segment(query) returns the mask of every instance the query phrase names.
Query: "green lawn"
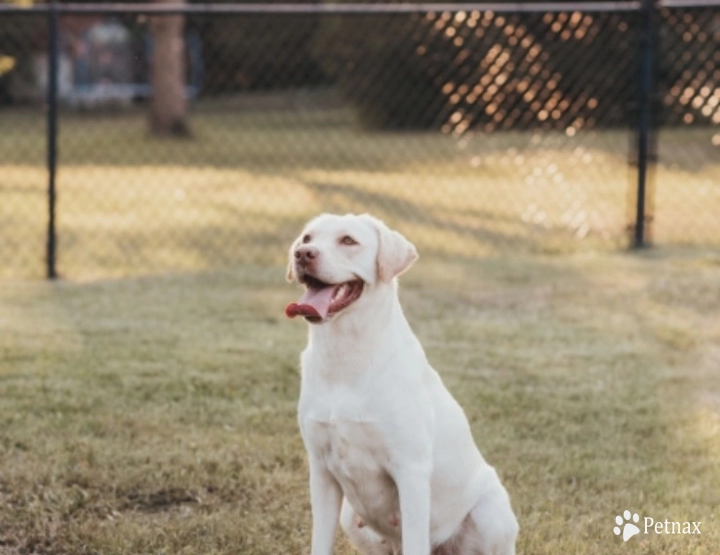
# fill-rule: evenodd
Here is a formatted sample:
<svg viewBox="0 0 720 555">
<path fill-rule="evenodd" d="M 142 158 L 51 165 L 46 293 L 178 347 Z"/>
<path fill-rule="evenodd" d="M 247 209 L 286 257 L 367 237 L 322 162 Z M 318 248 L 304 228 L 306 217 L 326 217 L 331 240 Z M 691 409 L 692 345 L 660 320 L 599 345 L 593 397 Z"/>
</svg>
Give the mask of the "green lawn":
<svg viewBox="0 0 720 555">
<path fill-rule="evenodd" d="M 59 273 L 78 279 L 219 268 L 242 260 L 262 264 L 279 262 L 288 239 L 305 220 L 321 211 L 369 211 L 408 231 L 425 253 L 448 257 L 473 257 L 508 252 L 547 253 L 618 249 L 627 244 L 626 224 L 632 219 L 634 172 L 628 165 L 629 132 L 621 130 L 586 131 L 570 138 L 561 132 L 472 133 L 459 137 L 430 133 L 384 133 L 361 130 L 348 110 L 293 109 L 260 110 L 244 105 L 234 107 L 203 103 L 191 114 L 195 140 L 177 142 L 148 137 L 144 112 L 133 110 L 110 113 L 63 113 L 60 123 L 60 168 L 58 176 Z M 0 251 L 7 261 L 0 268 L 0 277 L 42 276 L 46 219 L 43 114 L 15 109 L 0 111 Z M 717 244 L 720 240 L 720 150 L 717 127 L 666 131 L 661 135 L 653 237 L 658 244 Z"/>
<path fill-rule="evenodd" d="M 283 281 L 283 267 L 242 264 L 222 271 L 83 282 L 5 281 L 0 289 L 0 554 L 307 554 L 310 524 L 306 463 L 296 424 L 297 360 L 305 339 L 305 324 L 284 319 L 283 308 L 299 291 Z M 422 257 L 403 281 L 402 297 L 409 318 L 446 383 L 465 408 L 481 451 L 498 469 L 510 493 L 521 524 L 519 554 L 714 554 L 720 553 L 720 256 L 717 252 L 657 250 L 636 254 L 432 258 Z M 612 533 L 615 516 L 627 509 L 658 520 L 701 521 L 702 536 L 640 535 L 625 544 Z M 352 554 L 343 539 L 335 553 Z"/>
</svg>

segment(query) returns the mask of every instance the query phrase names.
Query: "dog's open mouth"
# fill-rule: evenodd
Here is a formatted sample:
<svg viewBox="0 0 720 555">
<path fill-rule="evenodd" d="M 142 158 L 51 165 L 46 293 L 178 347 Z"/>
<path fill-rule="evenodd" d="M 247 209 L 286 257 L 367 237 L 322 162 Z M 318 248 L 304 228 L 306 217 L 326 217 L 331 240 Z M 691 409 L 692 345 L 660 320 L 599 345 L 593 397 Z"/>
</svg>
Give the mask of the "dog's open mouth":
<svg viewBox="0 0 720 555">
<path fill-rule="evenodd" d="M 302 316 L 312 323 L 318 323 L 346 308 L 359 298 L 363 289 L 363 280 L 353 280 L 337 284 L 330 284 L 323 282 L 312 276 L 306 275 L 301 278 L 306 287 L 306 291 L 298 302 L 289 304 L 286 308 L 285 313 L 290 318 Z"/>
</svg>

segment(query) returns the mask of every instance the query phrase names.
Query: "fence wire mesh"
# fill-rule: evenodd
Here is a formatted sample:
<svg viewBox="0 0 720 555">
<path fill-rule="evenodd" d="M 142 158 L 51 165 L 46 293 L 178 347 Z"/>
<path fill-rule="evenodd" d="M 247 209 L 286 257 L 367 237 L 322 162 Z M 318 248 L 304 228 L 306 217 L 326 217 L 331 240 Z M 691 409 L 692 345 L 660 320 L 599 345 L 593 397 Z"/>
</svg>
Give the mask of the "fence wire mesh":
<svg viewBox="0 0 720 555">
<path fill-rule="evenodd" d="M 41 37 L 46 27 L 42 18 L 34 17 L 10 17 L 5 20 L 0 16 L 0 131 L 0 255 L 3 261 L 0 265 L 0 275 L 19 276 L 43 276 L 47 213 L 47 173 L 45 169 L 45 116 L 39 103 L 17 103 L 16 98 L 25 92 L 19 90 L 25 83 L 33 81 L 30 62 L 35 54 L 46 46 L 32 42 L 31 37 Z M 27 60 L 27 64 L 20 61 Z"/>
<path fill-rule="evenodd" d="M 633 132 L 636 116 L 639 15 L 634 11 L 503 13 L 467 10 L 390 14 L 304 14 L 182 15 L 187 135 L 181 139 L 151 134 L 153 25 L 161 17 L 129 12 L 112 16 L 67 14 L 60 17 L 59 95 L 61 103 L 57 188 L 58 270 L 62 276 L 84 278 L 283 262 L 287 245 L 304 221 L 320 212 L 370 211 L 410 235 L 424 256 L 468 258 L 514 251 L 549 252 L 625 247 L 633 220 L 635 186 Z M 659 11 L 658 90 L 658 163 L 649 202 L 652 238 L 656 243 L 720 244 L 720 10 L 709 7 Z M 47 80 L 47 24 L 43 15 L 0 15 L 0 248 L 3 276 L 42 276 L 47 212 L 43 102 Z"/>
<path fill-rule="evenodd" d="M 659 84 L 658 95 L 660 126 L 658 136 L 658 162 L 655 180 L 654 236 L 656 242 L 663 244 L 720 244 L 720 8 L 702 8 L 662 9 L 660 15 L 660 53 L 658 65 Z"/>
</svg>

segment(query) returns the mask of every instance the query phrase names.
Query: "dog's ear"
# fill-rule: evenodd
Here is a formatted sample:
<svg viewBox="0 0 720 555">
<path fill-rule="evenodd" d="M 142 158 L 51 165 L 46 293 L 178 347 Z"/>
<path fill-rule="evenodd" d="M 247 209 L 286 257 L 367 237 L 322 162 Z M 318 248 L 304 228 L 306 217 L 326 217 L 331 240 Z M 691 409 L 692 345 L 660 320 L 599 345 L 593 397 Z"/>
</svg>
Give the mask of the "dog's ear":
<svg viewBox="0 0 720 555">
<path fill-rule="evenodd" d="M 379 279 L 383 281 L 388 282 L 408 269 L 418 257 L 417 251 L 414 245 L 398 232 L 390 229 L 385 223 L 374 217 L 366 214 L 364 216 L 370 220 L 376 228 L 378 232 L 379 241 L 377 259 L 377 271 Z"/>
</svg>

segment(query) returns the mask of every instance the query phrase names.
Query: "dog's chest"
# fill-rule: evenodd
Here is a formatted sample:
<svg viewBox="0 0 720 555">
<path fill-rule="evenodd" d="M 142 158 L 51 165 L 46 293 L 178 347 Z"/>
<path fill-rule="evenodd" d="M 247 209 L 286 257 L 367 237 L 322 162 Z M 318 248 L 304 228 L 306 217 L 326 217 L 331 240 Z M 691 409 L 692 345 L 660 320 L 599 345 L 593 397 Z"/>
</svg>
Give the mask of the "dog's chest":
<svg viewBox="0 0 720 555">
<path fill-rule="evenodd" d="M 383 472 L 389 461 L 389 454 L 385 446 L 386 441 L 381 427 L 375 422 L 351 418 L 341 415 L 328 415 L 324 418 L 309 416 L 303 422 L 304 433 L 309 447 L 314 453 L 338 479 L 343 478 L 353 480 L 361 478 L 365 479 L 374 474 Z"/>
<path fill-rule="evenodd" d="M 359 418 L 347 407 L 342 407 L 346 410 L 315 411 L 300 418 L 307 447 L 337 480 L 349 502 L 359 514 L 378 527 L 385 525 L 398 510 L 398 498 L 397 489 L 388 471 L 392 461 L 392 454 L 388 448 L 389 443 L 382 426 L 378 422 Z"/>
</svg>

